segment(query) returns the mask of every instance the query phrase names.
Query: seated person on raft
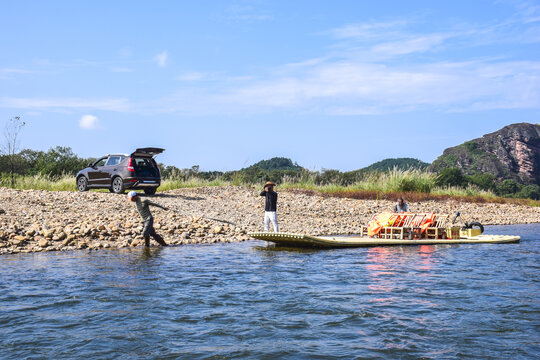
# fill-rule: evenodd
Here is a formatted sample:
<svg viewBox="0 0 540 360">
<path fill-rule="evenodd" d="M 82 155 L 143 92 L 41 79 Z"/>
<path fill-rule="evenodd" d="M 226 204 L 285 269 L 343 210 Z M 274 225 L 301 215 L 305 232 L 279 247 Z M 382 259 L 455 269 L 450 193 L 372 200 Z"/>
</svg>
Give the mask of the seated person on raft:
<svg viewBox="0 0 540 360">
<path fill-rule="evenodd" d="M 402 197 L 399 197 L 393 209 L 393 212 L 398 213 L 409 212 L 409 208 L 407 203 L 405 203 Z"/>
</svg>

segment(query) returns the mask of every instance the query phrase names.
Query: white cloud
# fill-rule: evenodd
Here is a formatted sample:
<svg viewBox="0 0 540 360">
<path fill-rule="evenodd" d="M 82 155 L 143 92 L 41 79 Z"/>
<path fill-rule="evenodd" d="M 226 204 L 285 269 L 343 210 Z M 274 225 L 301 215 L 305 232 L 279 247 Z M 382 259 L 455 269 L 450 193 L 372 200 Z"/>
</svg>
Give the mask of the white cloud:
<svg viewBox="0 0 540 360">
<path fill-rule="evenodd" d="M 83 115 L 79 121 L 79 125 L 81 129 L 88 130 L 93 130 L 98 128 L 99 124 L 99 120 L 96 116 L 90 115 Z"/>
<path fill-rule="evenodd" d="M 81 109 L 103 110 L 108 111 L 124 112 L 130 109 L 131 105 L 127 99 L 121 98 L 100 99 L 78 98 L 16 98 L 6 97 L 4 98 L 0 98 L 0 107 L 28 109 L 47 109 L 52 110 Z"/>
<path fill-rule="evenodd" d="M 408 21 L 404 20 L 398 20 L 394 21 L 378 22 L 373 22 L 358 24 L 349 24 L 329 31 L 329 33 L 338 39 L 354 39 L 363 41 L 385 37 L 390 34 L 396 35 L 400 35 L 403 29 L 408 25 Z"/>
<path fill-rule="evenodd" d="M 163 51 L 162 53 L 159 53 L 154 56 L 154 60 L 159 67 L 165 67 L 167 64 L 168 59 L 168 55 L 167 51 Z"/>
<path fill-rule="evenodd" d="M 141 111 L 160 113 L 181 113 L 195 115 L 236 114 L 252 114 L 282 111 L 301 113 L 319 113 L 343 116 L 407 112 L 418 110 L 442 112 L 470 111 L 496 109 L 540 108 L 540 61 L 517 62 L 488 59 L 459 62 L 435 62 L 419 64 L 384 63 L 368 63 L 355 59 L 340 60 L 330 59 L 323 61 L 306 61 L 304 65 L 284 66 L 267 75 L 266 79 L 248 79 L 244 82 L 234 83 L 230 81 L 214 82 L 183 90 L 166 97 L 142 104 Z"/>
<path fill-rule="evenodd" d="M 14 68 L 0 68 L 0 79 L 5 79 L 10 77 L 11 75 L 16 74 L 29 74 L 34 72 L 26 69 Z"/>
<path fill-rule="evenodd" d="M 186 72 L 179 75 L 176 79 L 180 81 L 199 81 L 203 80 L 208 77 L 208 73 L 192 71 L 190 72 Z"/>
<path fill-rule="evenodd" d="M 436 46 L 441 44 L 450 37 L 449 35 L 437 34 L 431 34 L 433 35 L 417 36 L 393 42 L 386 42 L 378 44 L 372 47 L 371 51 L 376 54 L 384 54 L 390 56 L 404 55 L 414 53 L 418 53 L 433 50 Z"/>
<path fill-rule="evenodd" d="M 519 52 L 506 50 L 516 49 L 523 41 L 523 34 L 540 32 L 536 23 L 519 28 L 512 17 L 496 23 L 452 26 L 448 32 L 412 30 L 422 28 L 408 20 L 346 25 L 324 33 L 333 43 L 324 51 L 312 58 L 302 59 L 266 70 L 261 70 L 255 75 L 249 73 L 231 74 L 218 71 L 208 73 L 195 71 L 184 72 L 177 77 L 176 90 L 169 95 L 161 98 L 131 102 L 126 99 L 32 98 L 0 98 L 0 107 L 25 108 L 38 110 L 51 109 L 56 111 L 82 109 L 86 112 L 101 110 L 149 114 L 162 113 L 179 113 L 192 115 L 243 114 L 283 111 L 294 113 L 320 113 L 340 116 L 406 112 L 418 110 L 437 112 L 470 111 L 496 109 L 540 109 L 540 60 L 526 54 L 522 56 L 532 61 L 517 61 Z M 159 67 L 167 66 L 168 54 L 164 51 L 153 58 Z M 471 58 L 468 54 L 483 54 L 483 58 Z"/>
</svg>

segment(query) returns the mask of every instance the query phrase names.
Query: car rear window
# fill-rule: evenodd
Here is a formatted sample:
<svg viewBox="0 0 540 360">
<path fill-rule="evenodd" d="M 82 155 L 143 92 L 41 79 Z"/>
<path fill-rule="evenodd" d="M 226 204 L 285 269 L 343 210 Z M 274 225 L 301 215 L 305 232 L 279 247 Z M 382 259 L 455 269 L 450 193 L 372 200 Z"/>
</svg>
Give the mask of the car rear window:
<svg viewBox="0 0 540 360">
<path fill-rule="evenodd" d="M 110 156 L 108 160 L 106 166 L 113 166 L 119 164 L 121 161 L 121 157 L 119 156 Z"/>
<path fill-rule="evenodd" d="M 133 157 L 133 163 L 136 176 L 147 177 L 158 177 L 159 175 L 158 169 L 153 159 L 146 157 Z"/>
</svg>

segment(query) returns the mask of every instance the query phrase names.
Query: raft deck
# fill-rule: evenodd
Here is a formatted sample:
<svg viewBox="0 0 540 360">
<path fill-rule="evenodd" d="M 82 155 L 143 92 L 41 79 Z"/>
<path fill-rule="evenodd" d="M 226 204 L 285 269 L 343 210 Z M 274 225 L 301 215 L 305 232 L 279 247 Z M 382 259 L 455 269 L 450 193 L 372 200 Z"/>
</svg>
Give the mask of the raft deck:
<svg viewBox="0 0 540 360">
<path fill-rule="evenodd" d="M 498 235 L 481 235 L 456 239 L 394 239 L 374 238 L 362 236 L 313 236 L 304 234 L 288 233 L 258 232 L 248 234 L 253 238 L 270 242 L 283 246 L 304 247 L 335 248 L 360 247 L 396 245 L 423 245 L 446 244 L 485 244 L 512 243 L 520 241 L 520 236 Z"/>
</svg>

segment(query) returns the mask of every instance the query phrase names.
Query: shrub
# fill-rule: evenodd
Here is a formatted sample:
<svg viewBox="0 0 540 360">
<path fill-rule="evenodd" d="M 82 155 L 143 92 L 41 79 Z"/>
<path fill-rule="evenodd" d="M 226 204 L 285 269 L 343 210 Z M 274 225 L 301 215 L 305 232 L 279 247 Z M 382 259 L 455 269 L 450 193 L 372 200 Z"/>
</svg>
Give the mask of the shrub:
<svg viewBox="0 0 540 360">
<path fill-rule="evenodd" d="M 463 175 L 462 171 L 458 168 L 445 168 L 439 172 L 435 181 L 436 186 L 441 187 L 463 187 L 466 183 L 465 177 Z"/>
<path fill-rule="evenodd" d="M 519 185 L 513 180 L 507 179 L 498 184 L 496 188 L 496 193 L 501 196 L 509 197 L 515 194 L 519 191 Z"/>
<path fill-rule="evenodd" d="M 517 195 L 517 197 L 527 199 L 540 200 L 540 186 L 535 184 L 533 185 L 527 185 L 523 187 Z"/>
<path fill-rule="evenodd" d="M 495 176 L 491 174 L 487 174 L 477 173 L 468 177 L 468 182 L 477 186 L 481 189 L 491 191 L 495 190 L 496 187 Z"/>
</svg>

